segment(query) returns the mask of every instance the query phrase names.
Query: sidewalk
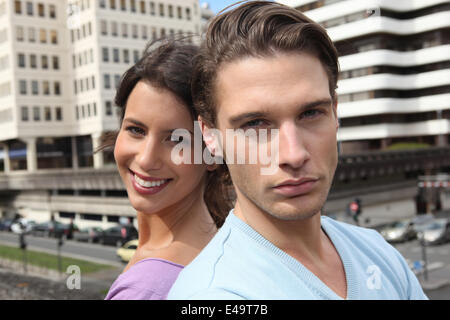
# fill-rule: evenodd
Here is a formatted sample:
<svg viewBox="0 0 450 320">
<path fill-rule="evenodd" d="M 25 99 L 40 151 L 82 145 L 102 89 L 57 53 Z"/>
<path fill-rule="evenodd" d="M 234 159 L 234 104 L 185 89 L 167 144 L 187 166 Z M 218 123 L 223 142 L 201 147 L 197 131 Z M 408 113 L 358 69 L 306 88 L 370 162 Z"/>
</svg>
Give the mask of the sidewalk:
<svg viewBox="0 0 450 320">
<path fill-rule="evenodd" d="M 4 265 L 0 265 L 0 300 L 103 300 L 107 293 L 111 285 L 124 268 L 114 267 L 94 273 L 85 275 L 81 274 L 81 284 L 80 289 L 68 289 L 67 280 L 70 275 L 66 274 L 59 275 L 54 273 L 50 274 L 25 274 L 21 268 L 12 268 Z"/>
</svg>

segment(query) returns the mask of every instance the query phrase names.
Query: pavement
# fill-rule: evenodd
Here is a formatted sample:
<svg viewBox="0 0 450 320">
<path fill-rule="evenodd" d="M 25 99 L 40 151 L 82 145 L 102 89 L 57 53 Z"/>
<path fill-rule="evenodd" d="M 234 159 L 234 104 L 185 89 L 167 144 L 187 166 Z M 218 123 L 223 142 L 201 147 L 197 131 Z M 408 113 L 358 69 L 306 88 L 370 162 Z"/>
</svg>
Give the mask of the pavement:
<svg viewBox="0 0 450 320">
<path fill-rule="evenodd" d="M 11 265 L 8 266 L 0 261 L 0 300 L 103 300 L 112 284 L 121 272 L 123 268 L 113 266 L 109 269 L 107 269 L 94 273 L 80 275 L 80 285 L 78 288 L 72 284 L 77 283 L 69 279 L 73 274 L 41 273 L 35 271 L 31 273 L 25 273 L 22 268 L 15 268 Z"/>
</svg>

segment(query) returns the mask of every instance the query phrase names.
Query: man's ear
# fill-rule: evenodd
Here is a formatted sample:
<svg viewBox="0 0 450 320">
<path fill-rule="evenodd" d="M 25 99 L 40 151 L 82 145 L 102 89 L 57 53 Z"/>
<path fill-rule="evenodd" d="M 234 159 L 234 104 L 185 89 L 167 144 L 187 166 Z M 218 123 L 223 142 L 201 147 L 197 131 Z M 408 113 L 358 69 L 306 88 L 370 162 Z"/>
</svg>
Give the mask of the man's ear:
<svg viewBox="0 0 450 320">
<path fill-rule="evenodd" d="M 201 116 L 198 116 L 198 120 L 201 132 L 202 132 L 203 140 L 205 142 L 206 146 L 211 154 L 214 155 L 215 150 L 216 146 L 215 142 L 215 138 L 213 134 L 211 129 L 202 118 Z"/>
</svg>

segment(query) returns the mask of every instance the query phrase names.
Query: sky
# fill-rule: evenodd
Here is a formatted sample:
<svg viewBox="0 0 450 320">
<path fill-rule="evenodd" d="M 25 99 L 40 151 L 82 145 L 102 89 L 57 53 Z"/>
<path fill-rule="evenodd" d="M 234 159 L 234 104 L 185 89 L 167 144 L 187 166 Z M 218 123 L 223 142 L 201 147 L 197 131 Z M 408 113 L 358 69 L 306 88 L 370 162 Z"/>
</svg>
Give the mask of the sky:
<svg viewBox="0 0 450 320">
<path fill-rule="evenodd" d="M 210 8 L 213 12 L 217 13 L 221 10 L 230 5 L 239 1 L 241 0 L 200 0 L 200 3 L 207 2 L 209 3 L 210 7 Z"/>
</svg>

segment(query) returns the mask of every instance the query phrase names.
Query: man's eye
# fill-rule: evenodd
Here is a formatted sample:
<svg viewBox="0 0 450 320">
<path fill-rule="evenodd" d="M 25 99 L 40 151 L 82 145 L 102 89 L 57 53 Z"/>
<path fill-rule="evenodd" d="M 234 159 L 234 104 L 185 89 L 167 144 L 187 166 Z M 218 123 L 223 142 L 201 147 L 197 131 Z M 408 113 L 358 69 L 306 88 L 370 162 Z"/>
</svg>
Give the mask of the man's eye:
<svg viewBox="0 0 450 320">
<path fill-rule="evenodd" d="M 256 119 L 246 122 L 242 127 L 243 129 L 247 128 L 251 128 L 258 127 L 264 125 L 265 121 L 260 119 Z"/>
<path fill-rule="evenodd" d="M 308 110 L 303 113 L 301 117 L 312 118 L 319 115 L 321 113 L 323 113 L 321 111 L 316 109 L 311 109 L 313 110 Z"/>
<path fill-rule="evenodd" d="M 134 135 L 143 135 L 145 134 L 145 130 L 142 129 L 142 128 L 134 126 L 129 126 L 124 129 Z"/>
</svg>

